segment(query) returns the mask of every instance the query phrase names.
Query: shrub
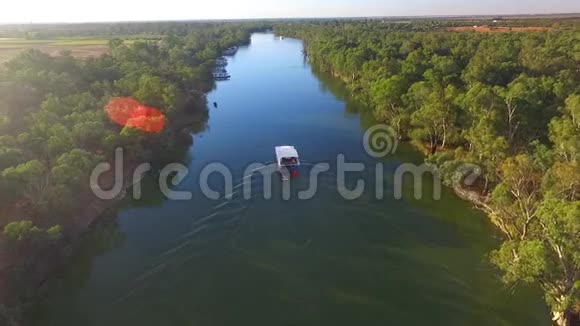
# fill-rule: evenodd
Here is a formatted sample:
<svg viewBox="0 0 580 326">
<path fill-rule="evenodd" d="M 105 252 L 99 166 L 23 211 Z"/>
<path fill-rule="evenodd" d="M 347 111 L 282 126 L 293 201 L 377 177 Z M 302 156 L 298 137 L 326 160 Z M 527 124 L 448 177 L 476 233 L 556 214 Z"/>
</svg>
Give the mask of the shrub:
<svg viewBox="0 0 580 326">
<path fill-rule="evenodd" d="M 62 227 L 59 225 L 54 226 L 46 230 L 44 230 L 38 227 L 30 220 L 22 220 L 7 224 L 4 228 L 3 234 L 11 246 L 16 248 L 24 244 L 37 241 L 59 240 L 62 236 Z"/>
</svg>

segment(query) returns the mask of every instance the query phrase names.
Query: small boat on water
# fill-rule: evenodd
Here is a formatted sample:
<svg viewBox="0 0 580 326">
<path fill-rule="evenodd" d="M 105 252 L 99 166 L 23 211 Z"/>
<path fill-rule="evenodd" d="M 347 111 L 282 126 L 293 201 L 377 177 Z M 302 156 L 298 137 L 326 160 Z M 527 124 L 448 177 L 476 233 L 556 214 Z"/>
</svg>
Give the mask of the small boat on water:
<svg viewBox="0 0 580 326">
<path fill-rule="evenodd" d="M 228 56 L 230 56 L 235 55 L 238 49 L 238 47 L 234 46 L 235 47 L 231 47 L 223 51 L 223 55 Z"/>
<path fill-rule="evenodd" d="M 282 180 L 286 181 L 290 179 L 290 177 L 298 177 L 299 173 L 298 169 L 300 165 L 300 161 L 298 153 L 294 146 L 279 146 L 275 148 L 276 161 L 282 176 Z"/>
<path fill-rule="evenodd" d="M 216 80 L 227 80 L 231 78 L 231 76 L 224 67 L 225 66 L 219 66 L 215 67 L 212 73 L 212 77 Z"/>
<path fill-rule="evenodd" d="M 215 80 L 228 80 L 232 77 L 226 72 L 214 72 L 213 71 L 212 76 Z"/>
<path fill-rule="evenodd" d="M 220 57 L 216 59 L 216 66 L 220 67 L 227 66 L 228 62 L 228 60 L 227 59 L 223 57 Z"/>
</svg>

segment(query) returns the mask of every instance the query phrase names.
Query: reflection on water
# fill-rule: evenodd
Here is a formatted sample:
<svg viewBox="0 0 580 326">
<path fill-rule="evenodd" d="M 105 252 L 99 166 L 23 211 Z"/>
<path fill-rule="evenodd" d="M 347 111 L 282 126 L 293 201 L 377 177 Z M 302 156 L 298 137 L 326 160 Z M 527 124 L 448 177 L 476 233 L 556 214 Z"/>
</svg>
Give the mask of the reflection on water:
<svg viewBox="0 0 580 326">
<path fill-rule="evenodd" d="M 361 141 L 364 130 L 375 122 L 367 111 L 349 98 L 339 82 L 311 68 L 304 60 L 301 41 L 289 39 L 281 40 L 270 34 L 255 34 L 251 46 L 240 49 L 227 68 L 233 79 L 221 83 L 208 95 L 209 103 L 217 102 L 219 106 L 211 108 L 208 126 L 196 130 L 195 141 L 180 160 L 188 165 L 190 173 L 178 188 L 194 191 L 194 200 L 184 202 L 166 201 L 156 188 L 154 175 L 143 184 L 144 200 L 122 204 L 87 241 L 69 268 L 52 283 L 50 295 L 34 317 L 37 325 L 383 325 L 548 325 L 546 310 L 537 292 L 529 289 L 520 289 L 513 294 L 502 286 L 484 256 L 497 245 L 496 234 L 485 217 L 449 192 L 444 192 L 442 201 L 412 199 L 413 188 L 405 188 L 406 200 L 393 200 L 392 173 L 401 162 L 420 162 L 420 155 L 407 146 L 400 146 L 396 155 L 385 161 L 385 200 L 377 201 L 372 190 L 356 201 L 346 201 L 337 193 L 335 173 L 321 173 L 317 197 L 301 202 L 294 194 L 308 187 L 306 178 L 295 179 L 291 186 L 291 200 L 282 200 L 283 181 L 274 178 L 272 200 L 262 198 L 263 180 L 260 176 L 250 178 L 254 195 L 249 201 L 242 198 L 243 171 L 251 162 L 272 163 L 274 145 L 295 145 L 306 163 L 301 173 L 306 176 L 313 163 L 328 162 L 334 172 L 337 154 L 344 154 L 348 161 L 363 162 L 368 168 L 365 173 L 348 175 L 347 186 L 352 188 L 360 177 L 373 189 L 375 160 L 365 154 Z M 198 184 L 199 174 L 205 164 L 219 161 L 233 170 L 235 187 L 231 199 L 209 200 L 200 195 Z M 217 177 L 209 180 L 218 190 L 224 181 Z"/>
</svg>

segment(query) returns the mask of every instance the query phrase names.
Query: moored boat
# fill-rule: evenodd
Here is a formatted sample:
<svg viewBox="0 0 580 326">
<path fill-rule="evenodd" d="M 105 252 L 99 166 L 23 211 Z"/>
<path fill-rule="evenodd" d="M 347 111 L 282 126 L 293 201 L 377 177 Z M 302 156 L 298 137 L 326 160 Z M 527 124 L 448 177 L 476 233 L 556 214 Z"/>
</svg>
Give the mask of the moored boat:
<svg viewBox="0 0 580 326">
<path fill-rule="evenodd" d="M 227 80 L 231 78 L 231 76 L 226 72 L 214 72 L 213 71 L 212 76 L 215 80 Z"/>
<path fill-rule="evenodd" d="M 235 47 L 231 47 L 223 51 L 223 55 L 227 56 L 231 56 L 235 54 L 237 52 L 238 48 L 239 47 L 233 46 Z"/>
<path fill-rule="evenodd" d="M 218 57 L 220 58 L 217 58 L 215 62 L 216 62 L 216 66 L 220 67 L 227 66 L 228 62 L 228 60 L 227 59 L 223 57 Z"/>
</svg>

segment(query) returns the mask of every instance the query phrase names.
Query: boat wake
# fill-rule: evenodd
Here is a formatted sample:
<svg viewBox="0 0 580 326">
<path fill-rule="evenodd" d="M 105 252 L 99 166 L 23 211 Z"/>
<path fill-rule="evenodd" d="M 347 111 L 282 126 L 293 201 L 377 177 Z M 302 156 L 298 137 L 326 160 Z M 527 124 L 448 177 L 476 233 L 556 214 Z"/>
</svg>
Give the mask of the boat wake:
<svg viewBox="0 0 580 326">
<path fill-rule="evenodd" d="M 234 252 L 238 252 L 240 248 L 236 245 L 235 238 L 241 226 L 250 216 L 247 212 L 255 201 L 263 197 L 263 189 L 264 185 L 258 173 L 268 169 L 277 169 L 275 162 L 266 162 L 263 167 L 252 170 L 234 185 L 233 192 L 219 199 L 217 204 L 204 214 L 192 216 L 191 221 L 191 228 L 176 237 L 174 243 L 168 248 L 152 259 L 151 266 L 133 280 L 130 288 L 118 299 L 113 302 L 117 304 L 134 296 L 141 291 L 145 291 L 151 285 L 156 283 L 155 278 L 168 273 L 177 271 L 180 267 L 194 259 L 203 257 L 208 254 L 209 242 L 217 240 L 226 245 Z M 320 189 L 329 191 L 335 186 L 336 174 L 330 171 L 320 173 L 319 178 Z M 244 199 L 243 190 L 245 185 L 250 185 L 254 195 Z M 306 168 L 315 166 L 315 164 L 303 161 L 302 163 Z M 311 244 L 307 242 L 304 246 L 308 247 Z"/>
</svg>

